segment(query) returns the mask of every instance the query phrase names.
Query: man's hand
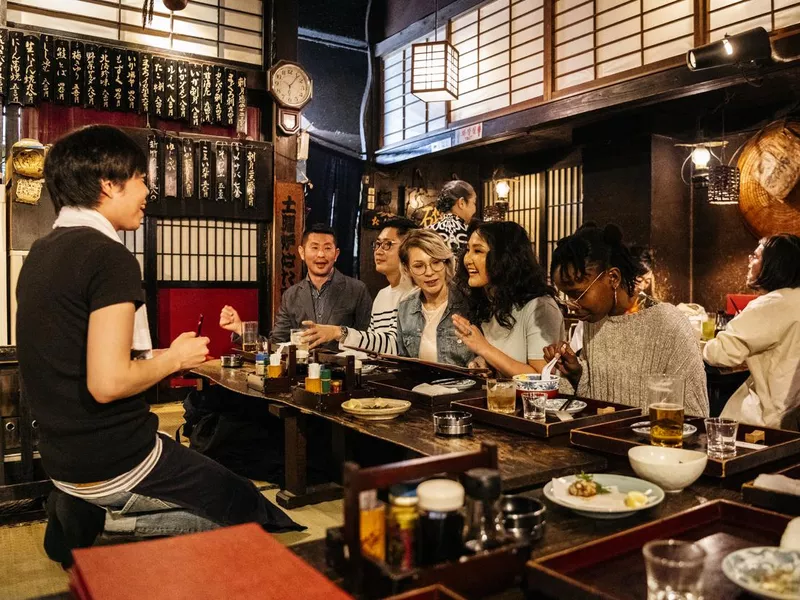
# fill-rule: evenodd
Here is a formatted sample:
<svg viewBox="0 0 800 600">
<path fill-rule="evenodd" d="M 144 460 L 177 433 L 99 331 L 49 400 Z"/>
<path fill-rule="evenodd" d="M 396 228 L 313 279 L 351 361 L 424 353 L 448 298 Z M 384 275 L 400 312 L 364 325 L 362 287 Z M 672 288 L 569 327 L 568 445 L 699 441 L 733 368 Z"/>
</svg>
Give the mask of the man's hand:
<svg viewBox="0 0 800 600">
<path fill-rule="evenodd" d="M 337 325 L 329 325 L 317 324 L 312 321 L 303 321 L 302 324 L 306 328 L 302 335 L 303 339 L 308 345 L 310 350 L 329 342 L 337 340 L 341 337 L 341 327 Z"/>
<path fill-rule="evenodd" d="M 209 337 L 197 337 L 195 332 L 186 332 L 179 335 L 172 343 L 168 351 L 174 358 L 179 365 L 178 370 L 189 370 L 202 364 L 205 360 L 208 353 L 208 349 Z"/>
<path fill-rule="evenodd" d="M 219 324 L 223 329 L 233 332 L 241 336 L 242 334 L 242 322 L 237 311 L 232 306 L 226 305 L 221 309 Z"/>
</svg>

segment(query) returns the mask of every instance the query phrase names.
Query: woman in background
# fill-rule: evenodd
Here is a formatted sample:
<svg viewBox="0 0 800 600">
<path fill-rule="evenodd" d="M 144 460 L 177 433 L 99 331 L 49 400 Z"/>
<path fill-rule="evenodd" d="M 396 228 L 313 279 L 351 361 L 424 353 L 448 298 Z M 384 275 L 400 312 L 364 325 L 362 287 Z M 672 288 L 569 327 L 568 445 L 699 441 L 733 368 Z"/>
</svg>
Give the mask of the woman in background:
<svg viewBox="0 0 800 600">
<path fill-rule="evenodd" d="M 554 298 L 555 291 L 547 285 L 544 274 L 533 253 L 529 237 L 521 226 L 512 222 L 492 222 L 475 225 L 471 229 L 466 253 L 458 271 L 457 281 L 468 302 L 470 319 L 457 315 L 453 318 L 459 338 L 491 367 L 506 377 L 523 373 L 540 372 L 545 364 L 543 348 L 565 339 L 563 316 Z"/>
<path fill-rule="evenodd" d="M 749 256 L 748 286 L 764 294 L 749 303 L 741 313 L 731 320 L 723 331 L 705 345 L 703 354 L 707 363 L 716 366 L 733 366 L 746 363 L 750 371 L 750 377 L 734 394 L 723 409 L 722 416 L 734 418 L 745 423 L 800 431 L 800 236 L 789 234 L 778 234 L 761 240 L 754 253 Z"/>
</svg>

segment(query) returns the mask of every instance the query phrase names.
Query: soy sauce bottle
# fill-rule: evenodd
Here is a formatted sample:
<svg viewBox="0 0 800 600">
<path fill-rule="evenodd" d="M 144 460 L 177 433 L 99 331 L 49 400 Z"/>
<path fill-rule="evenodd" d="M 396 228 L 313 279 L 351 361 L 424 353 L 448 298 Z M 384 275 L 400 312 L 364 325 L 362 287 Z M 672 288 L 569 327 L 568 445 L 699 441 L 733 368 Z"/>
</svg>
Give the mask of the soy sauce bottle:
<svg viewBox="0 0 800 600">
<path fill-rule="evenodd" d="M 464 553 L 463 538 L 464 519 L 463 512 L 465 492 L 463 486 L 458 482 L 446 479 L 432 479 L 422 483 L 417 487 L 418 513 L 416 542 L 417 548 L 417 565 L 428 566 L 444 562 L 457 560 Z"/>
</svg>

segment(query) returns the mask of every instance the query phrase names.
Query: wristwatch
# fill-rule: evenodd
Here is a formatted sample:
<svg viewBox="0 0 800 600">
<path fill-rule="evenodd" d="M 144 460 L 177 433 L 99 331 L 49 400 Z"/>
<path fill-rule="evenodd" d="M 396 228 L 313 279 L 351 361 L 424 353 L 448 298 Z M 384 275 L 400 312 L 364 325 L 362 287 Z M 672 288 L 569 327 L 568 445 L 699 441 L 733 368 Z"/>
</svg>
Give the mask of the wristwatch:
<svg viewBox="0 0 800 600">
<path fill-rule="evenodd" d="M 340 326 L 340 336 L 338 341 L 343 344 L 348 334 L 348 328 L 344 325 Z"/>
</svg>

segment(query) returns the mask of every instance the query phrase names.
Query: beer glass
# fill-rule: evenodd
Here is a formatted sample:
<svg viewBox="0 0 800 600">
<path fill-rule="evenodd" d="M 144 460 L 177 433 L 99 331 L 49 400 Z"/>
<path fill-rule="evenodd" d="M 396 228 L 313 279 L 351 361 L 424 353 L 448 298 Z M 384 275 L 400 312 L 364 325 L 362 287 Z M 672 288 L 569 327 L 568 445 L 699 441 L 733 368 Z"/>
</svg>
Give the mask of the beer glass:
<svg viewBox="0 0 800 600">
<path fill-rule="evenodd" d="M 683 376 L 667 375 L 649 375 L 647 381 L 647 395 L 650 423 L 650 440 L 652 445 L 671 447 L 682 447 L 684 411 L 684 392 L 685 382 Z"/>
<path fill-rule="evenodd" d="M 259 352 L 261 349 L 258 343 L 258 321 L 246 321 L 242 323 L 242 350 L 246 352 Z"/>
</svg>

